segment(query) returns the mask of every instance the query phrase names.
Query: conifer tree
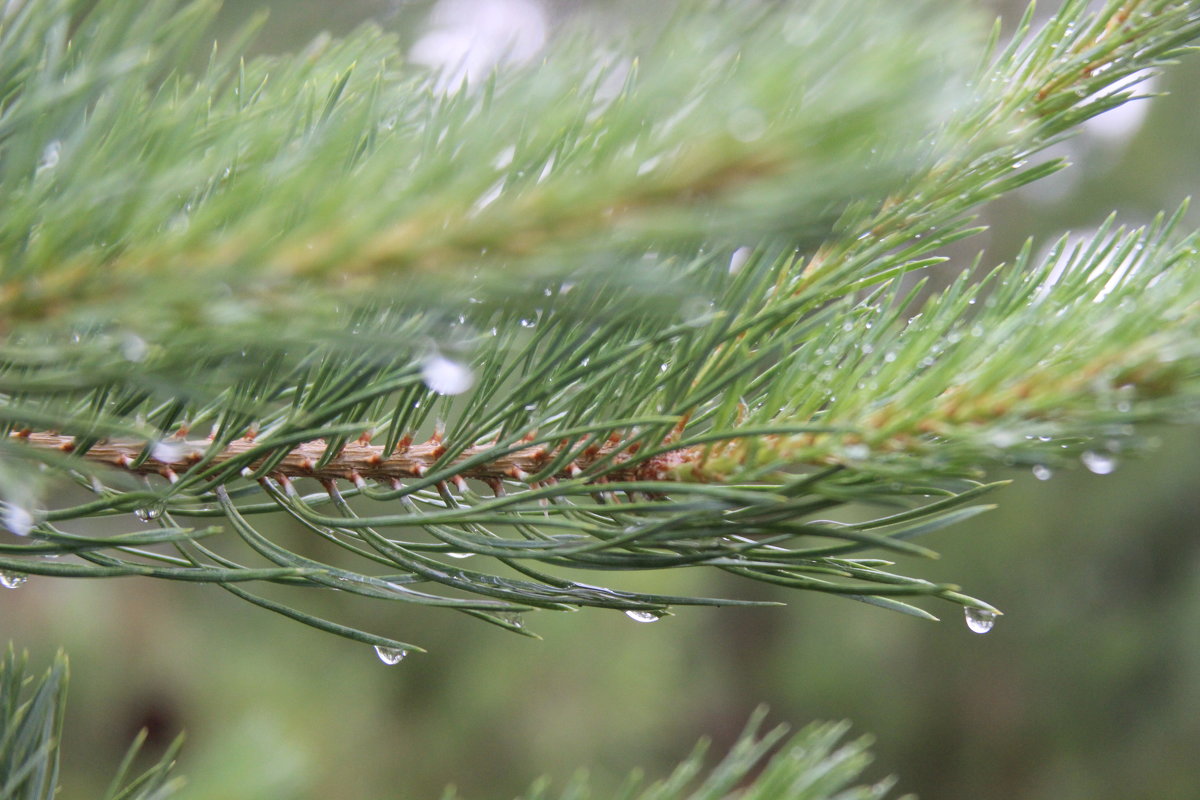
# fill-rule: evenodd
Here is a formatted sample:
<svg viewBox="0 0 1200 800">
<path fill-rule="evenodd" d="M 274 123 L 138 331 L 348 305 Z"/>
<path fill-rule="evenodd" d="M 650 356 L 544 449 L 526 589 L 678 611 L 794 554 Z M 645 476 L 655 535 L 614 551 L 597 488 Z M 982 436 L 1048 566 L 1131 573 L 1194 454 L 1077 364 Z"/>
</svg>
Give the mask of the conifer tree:
<svg viewBox="0 0 1200 800">
<path fill-rule="evenodd" d="M 387 629 L 354 627 L 304 609 L 311 592 L 341 592 L 369 602 L 443 607 L 530 637 L 540 613 L 598 607 L 648 623 L 684 606 L 749 604 L 750 600 L 620 590 L 621 572 L 703 569 L 799 590 L 824 592 L 926 619 L 947 606 L 985 633 L 1000 611 L 960 587 L 906 574 L 929 550 L 915 539 L 988 510 L 989 467 L 1082 465 L 1101 474 L 1138 443 L 1136 423 L 1194 419 L 1200 339 L 1197 235 L 1181 230 L 1184 208 L 1132 230 L 1111 219 L 1088 241 L 1061 240 L 1038 260 L 1032 242 L 1008 265 L 951 262 L 945 249 L 982 231 L 974 216 L 983 204 L 1066 166 L 1043 152 L 1086 121 L 1135 98 L 1146 75 L 1177 57 L 1200 30 L 1200 5 L 1172 0 L 1065 1 L 1046 25 L 1034 26 L 1032 8 L 1008 37 L 956 3 L 865 0 L 795 3 L 678 2 L 632 31 L 564 31 L 535 62 L 502 64 L 481 80 L 406 64 L 394 37 L 372 26 L 290 55 L 243 59 L 253 28 L 215 46 L 205 37 L 213 2 L 10 0 L 0 12 L 0 478 L 0 582 L 127 576 L 206 583 L 282 616 L 371 647 L 390 665 L 422 649 Z M 59 661 L 22 705 L 24 666 L 11 654 L 4 665 L 0 798 L 53 796 L 64 665 Z M 839 745 L 841 728 L 813 727 L 774 757 L 743 797 L 831 797 L 858 778 L 865 745 Z M 625 798 L 727 797 L 781 739 L 753 719 L 740 745 L 706 777 L 696 756 L 662 784 L 629 786 Z M 159 797 L 172 790 L 166 760 L 110 797 Z M 87 522 L 119 519 L 128 532 L 98 536 Z M 868 519 L 835 519 L 850 503 L 875 510 Z M 880 798 L 883 784 L 836 796 Z"/>
</svg>

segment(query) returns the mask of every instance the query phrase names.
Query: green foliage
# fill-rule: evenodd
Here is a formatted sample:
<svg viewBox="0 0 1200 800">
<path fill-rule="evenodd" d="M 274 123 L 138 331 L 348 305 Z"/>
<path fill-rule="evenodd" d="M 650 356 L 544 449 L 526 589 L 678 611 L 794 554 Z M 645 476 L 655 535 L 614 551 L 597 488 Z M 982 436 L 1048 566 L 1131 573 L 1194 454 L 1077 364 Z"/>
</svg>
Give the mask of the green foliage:
<svg viewBox="0 0 1200 800">
<path fill-rule="evenodd" d="M 614 798 L 632 800 L 716 800 L 735 796 L 744 800 L 786 798 L 790 800 L 859 799 L 884 798 L 893 781 L 850 788 L 871 761 L 866 737 L 844 744 L 847 724 L 813 724 L 788 739 L 786 725 L 760 732 L 766 709 L 755 712 L 743 733 L 719 763 L 706 769 L 707 742 L 701 742 L 668 778 L 647 784 L 640 772 L 633 772 Z M 0 663 L 0 800 L 51 800 L 57 793 L 59 749 L 67 689 L 67 660 L 60 652 L 46 674 L 37 679 L 27 673 L 26 656 L 17 657 L 11 645 Z M 183 737 L 177 739 L 159 761 L 133 780 L 127 777 L 146 738 L 143 730 L 126 755 L 102 800 L 162 800 L 176 795 L 184 781 L 169 775 Z M 581 772 L 559 793 L 553 792 L 549 780 L 539 780 L 521 800 L 585 800 L 592 796 L 587 775 Z M 458 796 L 453 788 L 448 788 L 443 798 L 450 800 Z"/>
<path fill-rule="evenodd" d="M 0 800 L 52 800 L 58 792 L 59 750 L 67 688 L 67 660 L 61 653 L 57 655 L 50 669 L 39 679 L 28 673 L 26 655 L 18 656 L 10 645 L 0 662 Z M 182 739 L 177 739 L 160 760 L 139 776 L 128 780 L 128 774 L 145 740 L 144 730 L 134 741 L 107 791 L 101 796 L 106 800 L 161 800 L 175 795 L 182 784 L 181 779 L 172 779 L 169 774 Z"/>
<path fill-rule="evenodd" d="M 1086 240 L 1063 239 L 1041 258 L 1031 242 L 1010 265 L 945 264 L 948 247 L 978 232 L 972 216 L 981 205 L 1065 166 L 1038 155 L 1086 120 L 1132 99 L 1145 72 L 1171 61 L 1200 30 L 1195 2 L 1116 0 L 1097 10 L 1071 0 L 1039 31 L 1028 16 L 1003 46 L 958 5 L 938 2 L 680 3 L 637 32 L 563 33 L 536 65 L 505 65 L 481 83 L 462 84 L 404 63 L 396 39 L 372 27 L 293 55 L 243 61 L 250 30 L 211 49 L 204 34 L 214 3 L 27 0 L 0 11 L 0 524 L 21 537 L 0 540 L 0 584 L 14 587 L 29 577 L 142 577 L 214 583 L 250 603 L 374 647 L 391 664 L 415 649 L 378 621 L 363 631 L 286 604 L 312 590 L 453 609 L 524 635 L 526 612 L 601 607 L 650 622 L 676 606 L 741 602 L 595 586 L 595 575 L 697 568 L 853 599 L 927 618 L 921 597 L 950 601 L 986 623 L 996 610 L 949 584 L 894 573 L 890 559 L 934 555 L 914 538 L 981 513 L 990 465 L 1085 466 L 1102 473 L 1140 444 L 1134 424 L 1197 416 L 1197 237 L 1181 230 L 1184 210 L 1132 231 L 1111 220 Z M 706 774 L 701 750 L 659 784 L 631 777 L 621 798 L 883 797 L 891 784 L 850 788 L 868 759 L 863 741 L 840 746 L 844 726 L 810 727 L 771 757 L 783 730 L 760 734 L 757 716 L 728 757 Z M 62 658 L 36 682 L 11 652 L 0 666 L 0 798 L 54 796 L 66 669 Z M 173 752 L 128 784 L 140 739 L 109 789 L 108 798 L 167 797 Z M 542 781 L 526 800 L 590 796 L 586 776 L 559 791 Z"/>
<path fill-rule="evenodd" d="M 938 294 L 909 278 L 945 261 L 944 248 L 973 234 L 972 209 L 1063 166 L 1029 160 L 1083 122 L 1132 98 L 1137 77 L 1175 57 L 1200 28 L 1195 3 L 1111 2 L 1095 13 L 1073 0 L 1041 31 L 1025 20 L 1009 44 L 972 39 L 972 20 L 937 3 L 686 4 L 626 47 L 569 35 L 536 65 L 502 68 L 481 85 L 450 86 L 401 62 L 393 39 L 373 29 L 293 55 L 244 63 L 222 45 L 195 77 L 188 71 L 210 5 L 59 2 L 17 5 L 0 29 L 0 189 L 10 210 L 0 222 L 0 455 L 7 527 L 29 539 L 0 545 L 0 570 L 63 577 L 144 576 L 215 583 L 252 603 L 400 657 L 415 645 L 317 617 L 274 598 L 300 587 L 449 608 L 524 634 L 523 611 L 605 607 L 648 621 L 679 605 L 739 602 L 617 590 L 582 581 L 583 574 L 705 567 L 759 581 L 831 593 L 929 618 L 908 599 L 929 595 L 991 615 L 996 610 L 953 586 L 901 575 L 866 550 L 932 556 L 910 539 L 981 512 L 988 464 L 1097 463 L 1137 444 L 1129 424 L 1192 413 L 1196 396 L 1196 239 L 1177 235 L 1178 217 L 1131 232 L 1111 228 L 1034 264 L 1030 249 L 980 283 L 970 270 Z M 155 529 L 100 537 L 71 524 L 133 512 Z M 852 502 L 882 507 L 871 520 L 822 519 Z M 93 494 L 87 500 L 40 480 L 38 467 Z M 259 521 L 284 518 L 312 539 L 299 541 Z"/>
<path fill-rule="evenodd" d="M 436 76 L 404 64 L 394 38 L 370 26 L 342 42 L 322 42 L 295 56 L 239 61 L 240 40 L 214 47 L 207 66 L 194 76 L 188 71 L 214 4 L 55 1 L 20 5 L 4 22 L 0 133 L 6 153 L 0 192 L 20 205 L 3 222 L 5 288 L 0 315 L 12 322 L 58 318 L 155 330 L 154 323 L 213 329 L 267 315 L 274 334 L 310 335 L 341 302 L 380 290 L 392 298 L 411 295 L 413 273 L 429 274 L 437 293 L 479 268 L 503 271 L 495 280 L 510 285 L 521 268 L 573 272 L 585 251 L 606 269 L 652 241 L 682 245 L 780 231 L 814 243 L 848 202 L 882 198 L 916 157 L 914 143 L 940 121 L 949 87 L 939 70 L 962 66 L 953 15 L 924 2 L 913 8 L 868 1 L 751 12 L 703 2 L 614 50 L 611 43 L 570 34 L 535 67 L 510 69 L 477 88 L 445 93 Z M 930 13 L 945 18 L 946 32 L 914 49 Z M 849 44 L 871 43 L 872 48 L 850 58 Z M 791 45 L 772 45 L 781 26 Z"/>
<path fill-rule="evenodd" d="M 780 726 L 762 734 L 758 732 L 766 712 L 760 709 L 752 718 L 746 729 L 721 762 L 705 773 L 704 758 L 709 745 L 702 741 L 689 758 L 679 765 L 668 778 L 648 784 L 640 772 L 634 772 L 616 794 L 606 795 L 614 800 L 774 800 L 779 797 L 794 800 L 881 800 L 888 795 L 894 782 L 887 780 L 871 785 L 851 786 L 871 761 L 866 737 L 843 745 L 848 726 L 844 724 L 816 724 L 809 726 L 785 741 L 786 727 Z M 593 797 L 586 772 L 580 773 L 558 793 L 546 780 L 539 781 L 517 800 L 588 800 Z M 454 800 L 458 795 L 450 788 L 442 800 Z"/>
</svg>

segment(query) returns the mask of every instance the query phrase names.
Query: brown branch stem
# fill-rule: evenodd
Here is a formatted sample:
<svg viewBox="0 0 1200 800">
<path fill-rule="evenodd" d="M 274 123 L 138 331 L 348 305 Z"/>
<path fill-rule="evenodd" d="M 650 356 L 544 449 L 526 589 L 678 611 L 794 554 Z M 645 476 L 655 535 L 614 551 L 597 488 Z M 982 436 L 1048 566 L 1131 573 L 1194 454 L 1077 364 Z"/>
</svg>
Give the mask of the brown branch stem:
<svg viewBox="0 0 1200 800">
<path fill-rule="evenodd" d="M 291 479 L 396 481 L 423 477 L 447 452 L 443 444 L 436 439 L 416 444 L 404 441 L 389 455 L 382 446 L 359 442 L 348 443 L 322 466 L 327 447 L 323 439 L 306 442 L 291 449 L 272 469 L 270 474 Z M 146 444 L 138 442 L 105 440 L 92 445 L 81 457 L 93 463 L 106 465 L 140 475 L 158 475 L 171 479 L 182 476 L 205 457 L 213 441 L 169 439 L 153 448 L 151 457 L 136 463 Z M 700 459 L 700 448 L 686 447 L 658 455 L 622 469 L 638 449 L 615 436 L 603 444 L 589 446 L 551 477 L 564 480 L 578 477 L 599 460 L 612 456 L 612 468 L 596 481 L 627 480 L 667 480 L 674 477 L 677 466 Z M 455 473 L 454 479 L 527 481 L 531 475 L 539 473 L 562 449 L 536 444 L 471 465 Z M 72 453 L 75 449 L 75 437 L 60 434 L 22 431 L 11 436 L 36 449 Z M 246 456 L 250 451 L 263 448 L 263 442 L 245 438 L 233 441 L 206 462 L 208 467 L 217 466 Z M 495 448 L 486 445 L 467 448 L 450 463 L 465 463 Z M 268 458 L 266 453 L 246 465 L 254 471 Z"/>
</svg>

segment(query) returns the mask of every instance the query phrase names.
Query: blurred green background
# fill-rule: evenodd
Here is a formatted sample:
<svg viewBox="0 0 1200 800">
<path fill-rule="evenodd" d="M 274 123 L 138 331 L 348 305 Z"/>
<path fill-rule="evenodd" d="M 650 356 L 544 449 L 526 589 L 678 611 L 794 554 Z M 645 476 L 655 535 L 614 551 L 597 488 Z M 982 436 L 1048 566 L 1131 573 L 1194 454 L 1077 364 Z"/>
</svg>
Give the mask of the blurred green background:
<svg viewBox="0 0 1200 800">
<path fill-rule="evenodd" d="M 878 737 L 875 778 L 891 773 L 925 800 L 1187 798 L 1200 796 L 1200 447 L 1200 429 L 1182 427 L 1148 432 L 1161 439 L 1159 449 L 1101 478 L 1078 468 L 1042 482 L 1023 472 L 993 498 L 1001 509 L 924 541 L 944 553 L 941 562 L 903 565 L 926 577 L 956 581 L 1007 612 L 990 635 L 972 635 L 952 607 L 933 608 L 947 619 L 934 625 L 834 598 L 789 595 L 700 572 L 651 579 L 661 592 L 702 592 L 789 601 L 787 609 L 683 610 L 656 625 L 638 625 L 615 611 L 532 615 L 527 624 L 545 637 L 536 643 L 454 614 L 324 598 L 328 613 L 424 645 L 430 652 L 387 668 L 369 648 L 319 634 L 209 588 L 126 579 L 107 582 L 36 579 L 0 597 L 0 642 L 11 640 L 45 664 L 59 646 L 71 656 L 73 678 L 65 744 L 64 798 L 99 795 L 136 730 L 148 726 L 154 748 L 186 729 L 188 737 L 179 771 L 189 779 L 184 798 L 433 798 L 450 782 L 475 800 L 512 798 L 541 773 L 561 781 L 585 764 L 603 788 L 637 765 L 661 775 L 706 734 L 724 748 L 759 702 L 771 705 L 771 719 L 801 725 L 813 719 L 846 719 Z M 1115 209 L 1132 223 L 1178 206 L 1200 174 L 1200 57 L 1171 69 L 1155 88 L 1171 92 L 1133 113 L 1095 123 L 1065 147 L 1075 169 L 996 204 L 985 214 L 993 230 L 964 253 L 986 244 L 992 264 L 1011 255 L 1027 235 L 1045 242 L 1067 229 L 1089 230 Z M 361 0 L 278 2 L 226 4 L 223 30 L 264 5 L 273 10 L 259 47 L 268 51 L 301 47 L 323 29 L 340 35 L 368 17 L 399 31 L 411 47 L 461 9 L 484 12 L 489 0 L 402 4 Z M 507 0 L 505 15 L 548 13 L 547 22 L 573 4 Z M 995 4 L 1011 20 L 1016 5 Z"/>
</svg>

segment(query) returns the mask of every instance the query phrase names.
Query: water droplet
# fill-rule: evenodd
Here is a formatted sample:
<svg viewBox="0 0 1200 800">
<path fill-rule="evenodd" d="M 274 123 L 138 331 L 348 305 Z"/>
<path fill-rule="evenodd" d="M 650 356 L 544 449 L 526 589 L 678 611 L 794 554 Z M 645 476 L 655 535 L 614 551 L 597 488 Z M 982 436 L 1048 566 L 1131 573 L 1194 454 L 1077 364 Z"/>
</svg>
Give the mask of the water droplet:
<svg viewBox="0 0 1200 800">
<path fill-rule="evenodd" d="M 985 634 L 992 630 L 998 613 L 993 611 L 972 607 L 964 607 L 964 613 L 966 624 L 971 631 L 978 634 Z"/>
<path fill-rule="evenodd" d="M 729 274 L 735 274 L 739 272 L 747 262 L 753 253 L 752 248 L 747 246 L 743 246 L 736 249 L 733 253 L 730 260 L 728 270 Z"/>
<path fill-rule="evenodd" d="M 636 173 L 640 176 L 652 171 L 662 162 L 662 156 L 658 155 L 647 159 L 638 166 Z"/>
<path fill-rule="evenodd" d="M 1086 468 L 1093 473 L 1099 475 L 1106 475 L 1114 472 L 1118 465 L 1118 459 L 1110 454 L 1102 453 L 1094 451 L 1087 451 L 1081 455 L 1081 461 Z"/>
<path fill-rule="evenodd" d="M 170 464 L 180 461 L 185 455 L 187 448 L 182 442 L 176 442 L 160 441 L 153 445 L 151 453 L 153 459 L 162 463 Z"/>
<path fill-rule="evenodd" d="M 870 455 L 870 448 L 865 444 L 860 443 L 848 445 L 843 448 L 843 453 L 846 459 L 856 461 L 861 461 L 867 459 Z"/>
<path fill-rule="evenodd" d="M 374 648 L 377 655 L 382 662 L 388 665 L 393 665 L 397 664 L 405 658 L 408 654 L 407 650 L 376 645 Z"/>
<path fill-rule="evenodd" d="M 52 169 L 58 165 L 61 156 L 62 144 L 60 140 L 53 140 L 47 144 L 43 150 L 40 161 L 36 169 L 37 173 Z"/>
<path fill-rule="evenodd" d="M 1002 449 L 1006 449 L 1014 445 L 1018 440 L 1017 435 L 1011 431 L 1007 430 L 995 430 L 989 436 L 989 442 L 995 447 Z"/>
<path fill-rule="evenodd" d="M 537 179 L 537 182 L 540 183 L 546 179 L 550 174 L 554 166 L 556 160 L 554 154 L 549 157 Z"/>
<path fill-rule="evenodd" d="M 18 588 L 28 580 L 28 576 L 20 573 L 4 571 L 0 571 L 0 587 L 10 589 L 14 589 Z"/>
<path fill-rule="evenodd" d="M 144 360 L 149 350 L 148 344 L 141 338 L 133 334 L 126 334 L 122 340 L 120 345 L 120 349 L 122 357 L 131 362 L 140 362 Z"/>
<path fill-rule="evenodd" d="M 521 318 L 519 321 L 520 326 L 524 328 L 533 328 L 536 324 L 536 320 L 528 318 Z"/>
<path fill-rule="evenodd" d="M 624 612 L 626 616 L 635 621 L 641 623 L 650 623 L 659 621 L 664 615 L 662 612 L 638 610 L 628 610 Z"/>
<path fill-rule="evenodd" d="M 162 515 L 164 508 L 161 503 L 155 503 L 144 506 L 135 509 L 133 513 L 141 522 L 149 522 L 157 519 Z"/>
<path fill-rule="evenodd" d="M 474 553 L 466 552 L 451 551 L 446 553 L 447 556 L 452 558 L 459 559 L 463 559 L 471 557 Z"/>
<path fill-rule="evenodd" d="M 497 200 L 502 194 L 506 181 L 502 178 L 494 184 L 477 199 L 472 208 L 473 212 L 478 213 Z"/>
<path fill-rule="evenodd" d="M 467 365 L 446 358 L 438 354 L 434 354 L 427 358 L 422 366 L 422 378 L 425 384 L 433 391 L 442 395 L 457 395 L 466 391 L 474 384 L 474 375 L 472 371 Z"/>
<path fill-rule="evenodd" d="M 5 527 L 13 534 L 19 536 L 28 536 L 34 525 L 34 518 L 30 511 L 20 506 L 9 503 L 5 508 L 3 517 Z"/>
<path fill-rule="evenodd" d="M 516 628 L 524 628 L 524 620 L 520 612 L 504 612 L 496 615 L 498 618 Z"/>
<path fill-rule="evenodd" d="M 497 169 L 503 169 L 512 164 L 515 155 L 516 149 L 514 145 L 509 145 L 501 150 L 493 162 L 493 166 Z"/>
<path fill-rule="evenodd" d="M 1117 410 L 1122 413 L 1129 413 L 1132 409 L 1133 405 L 1133 401 L 1137 399 L 1137 394 L 1138 388 L 1135 384 L 1127 383 L 1116 387 L 1113 392 Z"/>
<path fill-rule="evenodd" d="M 1053 476 L 1053 472 L 1049 467 L 1039 464 L 1033 466 L 1032 470 L 1033 474 L 1038 480 L 1043 481 L 1049 480 Z"/>
</svg>

